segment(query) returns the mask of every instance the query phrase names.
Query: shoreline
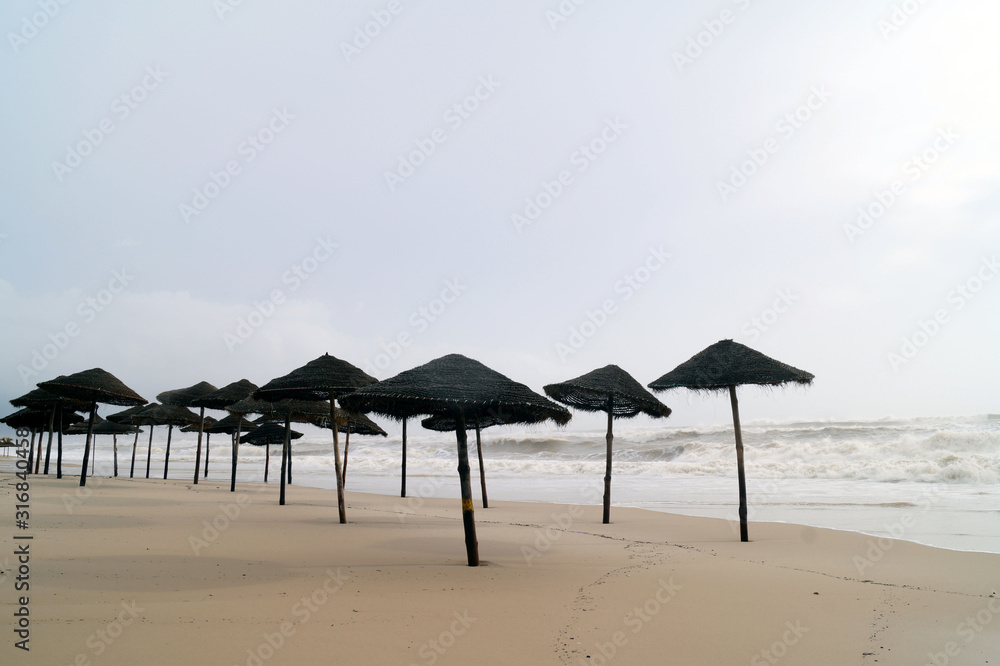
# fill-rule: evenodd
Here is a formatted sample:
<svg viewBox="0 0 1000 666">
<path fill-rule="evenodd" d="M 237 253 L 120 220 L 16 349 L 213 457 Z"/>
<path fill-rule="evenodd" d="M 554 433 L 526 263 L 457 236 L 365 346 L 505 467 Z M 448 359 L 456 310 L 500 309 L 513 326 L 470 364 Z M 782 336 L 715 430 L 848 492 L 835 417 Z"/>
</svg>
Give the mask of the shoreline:
<svg viewBox="0 0 1000 666">
<path fill-rule="evenodd" d="M 921 664 L 950 647 L 967 660 L 999 654 L 1000 640 L 1000 616 L 1000 555 L 944 550 L 908 542 L 785 523 L 750 522 L 751 542 L 741 544 L 726 521 L 615 506 L 610 526 L 600 524 L 600 506 L 496 501 L 486 510 L 476 501 L 477 530 L 484 567 L 466 566 L 459 499 L 397 497 L 348 491 L 348 525 L 337 523 L 336 491 L 292 485 L 286 506 L 277 506 L 277 484 L 241 484 L 230 494 L 228 482 L 97 478 L 82 490 L 76 478 L 30 477 L 31 482 L 31 653 L 13 649 L 10 633 L 0 651 L 5 663 L 213 663 L 236 664 L 382 663 L 423 664 L 482 663 L 609 664 L 684 663 L 767 663 L 781 653 L 785 663 L 838 664 Z M 4 512 L 13 512 L 13 490 L 4 473 Z M 9 572 L 3 588 L 5 609 L 13 613 Z M 966 641 L 967 617 L 981 623 Z"/>
</svg>

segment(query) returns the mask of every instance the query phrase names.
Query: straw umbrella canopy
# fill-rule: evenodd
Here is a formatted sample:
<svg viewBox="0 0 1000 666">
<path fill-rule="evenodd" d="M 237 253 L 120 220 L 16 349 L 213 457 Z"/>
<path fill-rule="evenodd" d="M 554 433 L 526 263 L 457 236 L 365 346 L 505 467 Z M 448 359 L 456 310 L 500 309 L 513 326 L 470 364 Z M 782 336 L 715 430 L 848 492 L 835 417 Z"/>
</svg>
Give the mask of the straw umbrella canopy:
<svg viewBox="0 0 1000 666">
<path fill-rule="evenodd" d="M 113 454 L 114 458 L 113 469 L 113 476 L 118 477 L 117 446 L 117 435 L 134 434 L 138 435 L 141 431 L 138 427 L 124 423 L 113 421 L 109 419 L 103 419 L 98 415 L 95 419 L 95 421 L 92 433 L 94 437 L 92 464 L 92 469 L 96 461 L 96 437 L 100 435 L 111 435 L 113 438 Z M 67 434 L 86 434 L 86 429 L 81 422 L 67 429 Z"/>
<path fill-rule="evenodd" d="M 140 405 L 112 414 L 108 415 L 107 420 L 119 423 L 128 424 L 133 424 L 132 417 L 144 409 L 147 405 Z M 134 478 L 134 469 L 136 456 L 138 437 L 142 431 L 136 427 L 133 444 L 130 467 L 130 478 Z"/>
<path fill-rule="evenodd" d="M 186 407 L 192 407 L 195 401 L 220 390 L 208 382 L 203 381 L 189 387 L 167 391 L 158 394 L 157 398 L 162 404 Z M 201 457 L 202 435 L 204 427 L 204 416 L 205 405 L 199 405 L 200 411 L 199 418 L 198 435 L 193 483 L 198 484 Z"/>
<path fill-rule="evenodd" d="M 281 419 L 285 421 L 285 433 L 291 433 L 290 425 L 292 421 L 304 423 L 310 423 L 326 415 L 327 411 L 326 406 L 315 401 L 305 400 L 286 399 L 271 401 L 258 399 L 251 397 L 229 406 L 227 410 L 233 413 L 242 414 L 258 414 L 270 421 Z M 285 505 L 285 490 L 286 482 L 291 483 L 291 459 L 290 438 L 286 438 L 282 451 L 281 476 L 279 499 L 279 505 Z"/>
<path fill-rule="evenodd" d="M 380 436 L 387 437 L 386 431 L 364 414 L 341 409 L 337 411 L 337 417 L 338 431 L 345 434 L 344 458 L 342 469 L 342 479 L 346 487 L 346 474 L 347 468 L 350 436 L 352 432 L 357 435 L 370 436 Z M 330 419 L 326 415 L 323 419 L 316 420 L 313 424 L 323 428 L 330 428 Z"/>
<path fill-rule="evenodd" d="M 607 413 L 606 454 L 606 467 L 604 479 L 603 524 L 610 524 L 613 423 L 613 418 L 631 418 L 643 413 L 655 418 L 664 418 L 670 415 L 671 409 L 661 402 L 629 374 L 617 365 L 611 364 L 570 380 L 544 386 L 543 390 L 549 397 L 580 410 L 592 412 L 602 411 Z"/>
<path fill-rule="evenodd" d="M 264 476 L 264 481 L 266 484 L 268 479 L 269 457 L 270 444 L 280 444 L 284 445 L 286 437 L 285 427 L 280 423 L 272 421 L 268 421 L 258 426 L 254 424 L 254 429 L 249 432 L 240 438 L 240 443 L 247 443 L 258 446 L 264 446 L 266 454 Z M 291 429 L 287 434 L 291 440 L 302 438 L 303 434 Z"/>
<path fill-rule="evenodd" d="M 64 409 L 69 409 L 73 411 L 85 411 L 89 406 L 87 402 L 63 398 L 39 387 L 10 401 L 13 406 L 49 410 L 50 414 L 48 425 L 49 436 L 45 456 L 44 475 L 49 473 L 53 433 L 58 432 L 59 447 L 57 453 L 57 478 L 61 478 L 61 443 L 62 427 L 57 427 L 56 422 L 57 415 Z M 35 473 L 38 473 L 41 459 L 41 437 L 39 437 L 39 445 L 35 469 Z M 34 445 L 34 437 L 32 437 L 32 445 Z"/>
<path fill-rule="evenodd" d="M 254 394 L 256 398 L 268 400 L 295 399 L 317 401 L 329 401 L 330 419 L 336 422 L 336 399 L 359 388 L 374 384 L 377 380 L 350 363 L 328 354 L 317 358 L 281 377 L 272 380 L 263 386 Z M 346 523 L 346 506 L 344 498 L 343 477 L 339 447 L 338 428 L 332 428 L 335 462 L 335 469 L 338 494 L 338 507 L 340 523 Z"/>
<path fill-rule="evenodd" d="M 152 427 L 159 425 L 168 425 L 168 434 L 165 455 L 164 474 L 163 478 L 168 479 L 168 472 L 172 433 L 173 426 L 197 425 L 200 420 L 197 414 L 182 406 L 153 403 L 132 417 L 133 422 L 137 424 L 145 424 L 151 426 L 150 433 L 150 443 L 147 453 L 147 474 L 145 478 L 149 478 L 152 435 Z"/>
<path fill-rule="evenodd" d="M 489 416 L 482 420 L 476 418 L 473 423 L 476 434 L 476 444 L 480 475 L 483 509 L 488 508 L 488 501 L 481 441 L 481 430 L 497 425 L 503 425 L 502 421 L 493 416 Z M 434 416 L 422 419 L 421 424 L 424 428 L 441 432 L 454 432 L 457 428 L 457 423 L 455 418 L 451 416 Z"/>
<path fill-rule="evenodd" d="M 192 401 L 192 407 L 201 407 L 222 410 L 231 405 L 250 396 L 259 387 L 246 379 L 233 382 L 214 392 Z M 235 492 L 236 474 L 237 469 L 239 437 L 242 423 L 242 415 L 238 415 L 236 421 L 236 428 L 228 433 L 232 435 L 231 486 L 231 492 Z M 222 421 L 226 421 L 225 417 Z"/>
<path fill-rule="evenodd" d="M 740 504 L 739 509 L 742 542 L 748 542 L 746 483 L 744 467 L 744 456 L 736 386 L 747 384 L 775 386 L 793 383 L 808 385 L 815 378 L 813 374 L 785 364 L 732 340 L 726 339 L 710 346 L 648 385 L 654 392 L 677 388 L 711 392 L 728 390 L 732 409 L 737 457 Z"/>
<path fill-rule="evenodd" d="M 94 368 L 67 376 L 61 376 L 46 382 L 39 383 L 38 386 L 60 396 L 90 403 L 90 425 L 92 429 L 98 402 L 128 407 L 146 403 L 147 401 L 113 375 L 100 368 Z M 86 468 L 89 458 L 92 433 L 88 432 L 84 453 L 83 467 L 81 471 L 80 486 L 86 486 Z"/>
<path fill-rule="evenodd" d="M 340 398 L 343 407 L 354 411 L 371 412 L 395 418 L 443 415 L 455 418 L 459 474 L 461 489 L 466 548 L 469 566 L 478 566 L 479 562 L 471 488 L 466 423 L 492 416 L 502 419 L 506 423 L 537 423 L 551 419 L 559 425 L 565 425 L 572 418 L 569 411 L 479 362 L 458 354 L 450 354 Z"/>
</svg>

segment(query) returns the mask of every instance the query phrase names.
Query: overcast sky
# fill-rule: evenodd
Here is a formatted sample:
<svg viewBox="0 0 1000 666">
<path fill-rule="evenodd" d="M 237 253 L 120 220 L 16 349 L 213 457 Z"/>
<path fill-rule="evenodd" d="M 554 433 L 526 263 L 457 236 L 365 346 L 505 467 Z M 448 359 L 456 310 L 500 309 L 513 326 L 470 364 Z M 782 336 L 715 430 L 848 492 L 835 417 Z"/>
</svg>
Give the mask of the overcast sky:
<svg viewBox="0 0 1000 666">
<path fill-rule="evenodd" d="M 535 389 L 616 362 L 645 385 L 710 344 L 728 337 L 816 375 L 812 388 L 743 392 L 745 419 L 840 419 L 998 413 L 1000 138 L 1000 4 L 990 0 L 794 2 L 790 0 L 489 2 L 186 0 L 150 3 L 9 0 L 2 5 L 0 215 L 0 397 L 5 403 L 47 379 L 100 365 L 146 397 L 206 380 L 220 387 L 243 376 L 261 385 L 328 351 L 383 379 L 449 352 L 464 353 Z M 675 424 L 727 422 L 725 396 L 692 397 L 681 391 L 662 394 Z"/>
</svg>

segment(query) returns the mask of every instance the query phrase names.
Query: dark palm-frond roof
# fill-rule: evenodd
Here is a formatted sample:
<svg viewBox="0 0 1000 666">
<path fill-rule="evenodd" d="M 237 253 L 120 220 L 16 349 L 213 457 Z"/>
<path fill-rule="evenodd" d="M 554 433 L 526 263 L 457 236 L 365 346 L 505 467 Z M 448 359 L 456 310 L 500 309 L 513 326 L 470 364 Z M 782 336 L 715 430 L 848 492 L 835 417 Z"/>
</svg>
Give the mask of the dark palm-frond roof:
<svg viewBox="0 0 1000 666">
<path fill-rule="evenodd" d="M 545 393 L 555 400 L 585 411 L 609 411 L 609 402 L 614 416 L 618 418 L 630 418 L 642 413 L 655 417 L 668 417 L 672 410 L 660 401 L 629 374 L 618 366 L 612 364 L 592 371 L 579 377 L 562 382 L 543 386 Z"/>
<path fill-rule="evenodd" d="M 241 380 L 231 383 L 214 392 L 193 400 L 190 407 L 203 407 L 211 409 L 225 409 L 227 406 L 249 397 L 259 388 L 247 379 L 241 379 Z"/>
<path fill-rule="evenodd" d="M 458 415 L 460 409 L 469 424 L 474 416 L 483 419 L 493 416 L 507 423 L 535 423 L 550 419 L 563 426 L 572 418 L 568 410 L 477 361 L 458 354 L 450 354 L 344 396 L 339 401 L 344 408 L 356 411 L 376 413 L 393 418 L 405 418 L 421 415 Z"/>
<path fill-rule="evenodd" d="M 12 428 L 18 429 L 22 428 L 36 430 L 47 429 L 52 415 L 51 409 L 23 408 L 1 419 L 0 422 L 5 424 Z M 64 433 L 69 425 L 83 421 L 84 417 L 72 411 L 64 410 L 62 416 Z M 58 417 L 55 421 L 55 428 L 58 429 Z"/>
<path fill-rule="evenodd" d="M 188 407 L 192 406 L 194 401 L 212 394 L 220 389 L 207 382 L 203 381 L 192 386 L 163 392 L 157 395 L 156 399 L 163 404 Z"/>
<path fill-rule="evenodd" d="M 250 397 L 228 406 L 226 410 L 233 414 L 259 414 L 270 420 L 284 420 L 287 414 L 291 421 L 302 422 L 309 422 L 315 419 L 329 418 L 330 408 L 328 403 L 324 404 L 314 400 L 301 400 L 285 399 L 274 401 L 257 399 Z"/>
<path fill-rule="evenodd" d="M 95 368 L 66 376 L 61 376 L 46 382 L 39 383 L 39 387 L 57 395 L 87 402 L 97 402 L 118 405 L 126 407 L 146 403 L 143 398 L 113 375 L 100 368 Z"/>
<path fill-rule="evenodd" d="M 165 405 L 153 403 L 135 414 L 131 417 L 131 423 L 151 425 L 170 425 L 179 426 L 195 424 L 199 423 L 199 416 L 185 407 L 177 405 Z"/>
<path fill-rule="evenodd" d="M 29 392 L 10 401 L 13 406 L 20 407 L 43 409 L 61 405 L 66 408 L 78 410 L 86 410 L 90 408 L 90 403 L 86 401 L 73 400 L 63 397 L 57 395 L 44 389 L 37 388 Z"/>
<path fill-rule="evenodd" d="M 696 390 L 723 390 L 732 385 L 754 384 L 761 385 L 779 385 L 787 383 L 810 384 L 814 378 L 813 374 L 780 362 L 742 344 L 727 339 L 711 345 L 650 384 L 649 388 L 658 391 L 681 387 Z"/>
<path fill-rule="evenodd" d="M 204 416 L 204 425 L 203 432 L 211 432 L 210 428 L 218 422 L 216 418 L 209 416 Z M 181 428 L 181 432 L 199 432 L 199 424 L 191 424 Z"/>
<path fill-rule="evenodd" d="M 457 424 L 456 420 L 453 416 L 447 415 L 439 415 L 425 418 L 421 422 L 421 426 L 427 429 L 440 432 L 451 432 L 456 430 Z M 478 424 L 476 416 L 467 421 L 466 428 L 473 429 L 478 425 L 480 430 L 499 425 L 505 425 L 505 423 L 495 416 L 488 415 L 478 419 Z"/>
<path fill-rule="evenodd" d="M 372 436 L 380 435 L 387 438 L 387 432 L 365 415 L 341 409 L 337 409 L 337 414 L 338 432 L 343 433 L 349 432 L 353 434 Z M 313 425 L 323 428 L 329 428 L 330 420 L 328 414 L 323 417 L 312 421 Z"/>
<path fill-rule="evenodd" d="M 261 446 L 276 444 L 282 444 L 285 440 L 285 427 L 280 424 L 271 422 L 263 425 L 240 437 L 240 442 Z M 290 438 L 294 440 L 302 437 L 302 433 L 290 429 Z"/>
<path fill-rule="evenodd" d="M 134 423 L 133 418 L 134 416 L 146 408 L 146 405 L 139 405 L 108 415 L 107 420 L 116 422 L 129 424 Z"/>
<path fill-rule="evenodd" d="M 206 426 L 205 431 L 214 434 L 232 434 L 236 432 L 237 427 L 241 427 L 241 432 L 246 432 L 258 428 L 255 424 L 243 418 L 238 414 L 230 414 L 215 423 L 210 427 Z M 242 426 L 238 425 L 240 420 L 242 420 Z"/>
<path fill-rule="evenodd" d="M 334 398 L 359 388 L 376 383 L 376 379 L 350 363 L 328 354 L 317 358 L 283 376 L 272 380 L 256 391 L 254 398 L 269 400 L 277 400 L 290 398 L 304 400 L 328 400 L 331 390 Z"/>
</svg>

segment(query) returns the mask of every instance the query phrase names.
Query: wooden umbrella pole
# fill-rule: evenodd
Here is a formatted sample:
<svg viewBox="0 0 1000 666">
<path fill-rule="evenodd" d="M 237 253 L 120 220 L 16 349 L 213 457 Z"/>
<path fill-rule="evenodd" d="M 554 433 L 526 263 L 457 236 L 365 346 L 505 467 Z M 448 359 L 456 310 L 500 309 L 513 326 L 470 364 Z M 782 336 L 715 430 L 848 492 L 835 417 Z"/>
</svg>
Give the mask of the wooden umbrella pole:
<svg viewBox="0 0 1000 666">
<path fill-rule="evenodd" d="M 28 457 L 28 466 L 27 470 L 30 474 L 32 471 L 32 464 L 34 460 L 35 456 L 35 441 L 36 431 L 33 426 L 30 430 L 31 434 L 30 445 Z"/>
<path fill-rule="evenodd" d="M 286 425 L 286 436 L 284 445 L 287 449 L 287 482 L 290 486 L 292 483 L 292 456 L 290 432 L 290 420 Z"/>
<path fill-rule="evenodd" d="M 478 419 L 477 417 L 475 426 L 477 450 L 480 476 L 483 508 L 488 508 L 488 499 L 487 495 L 485 475 L 481 441 L 481 430 Z"/>
<path fill-rule="evenodd" d="M 343 472 L 341 466 L 338 431 L 336 417 L 336 413 L 335 398 L 333 390 L 329 390 L 330 412 L 330 416 L 333 434 L 333 439 L 335 462 L 335 470 L 337 486 L 339 519 L 341 524 L 347 523 L 343 479 Z"/>
<path fill-rule="evenodd" d="M 62 409 L 60 406 L 59 415 L 59 426 L 57 438 L 57 479 L 62 479 L 62 469 L 61 465 L 62 459 L 62 442 L 63 416 Z"/>
<path fill-rule="evenodd" d="M 34 473 L 37 474 L 41 471 L 42 448 L 43 449 L 42 443 L 44 431 L 39 432 L 37 447 L 35 450 L 35 454 Z"/>
<path fill-rule="evenodd" d="M 168 477 L 168 469 L 171 444 L 172 429 L 173 425 L 168 423 L 168 436 L 165 455 L 165 459 L 164 474 L 163 478 L 165 481 Z"/>
<path fill-rule="evenodd" d="M 210 443 L 211 431 L 206 434 L 205 462 L 203 478 L 207 478 L 208 474 L 209 467 L 210 447 Z"/>
<path fill-rule="evenodd" d="M 739 510 L 741 542 L 748 542 L 748 528 L 747 519 L 748 515 L 746 485 L 744 463 L 744 454 L 739 415 L 738 402 L 735 385 L 729 385 L 729 390 L 731 401 L 733 416 L 736 446 L 738 469 L 739 499 L 740 501 Z"/>
<path fill-rule="evenodd" d="M 94 476 L 96 467 L 96 434 L 94 437 L 93 444 L 91 460 L 91 473 L 90 471 L 91 476 Z"/>
<path fill-rule="evenodd" d="M 471 486 L 467 436 L 465 428 L 465 420 L 463 411 L 459 410 L 456 427 L 457 444 L 459 461 L 458 468 L 460 482 L 466 547 L 469 566 L 478 566 L 480 562 L 478 551 Z"/>
<path fill-rule="evenodd" d="M 280 474 L 280 490 L 279 505 L 285 505 L 286 474 L 286 467 L 288 463 L 288 441 L 290 430 L 290 413 L 286 413 L 285 436 L 282 445 L 282 454 Z"/>
<path fill-rule="evenodd" d="M 242 413 L 238 417 L 238 423 L 232 447 L 231 492 L 235 492 L 238 456 L 240 433 L 242 425 Z"/>
<path fill-rule="evenodd" d="M 404 417 L 402 421 L 402 468 L 401 491 L 401 497 L 406 498 L 406 467 L 407 455 L 406 444 L 407 446 L 406 437 L 406 425 L 407 421 Z"/>
<path fill-rule="evenodd" d="M 608 412 L 608 427 L 606 437 L 606 470 L 604 480 L 603 515 L 603 524 L 610 524 L 611 488 L 612 468 L 613 434 L 612 430 L 613 424 L 613 397 L 609 397 L 607 406 Z"/>
<path fill-rule="evenodd" d="M 200 413 L 199 427 L 196 451 L 196 457 L 194 471 L 193 483 L 198 485 L 199 477 L 199 472 L 201 459 L 202 439 L 204 424 L 204 412 L 205 408 L 201 406 Z"/>
<path fill-rule="evenodd" d="M 96 401 L 92 401 L 91 407 L 84 453 L 83 462 L 81 469 L 80 480 L 80 487 L 86 486 L 87 468 L 89 461 L 92 433 L 97 408 Z"/>
<path fill-rule="evenodd" d="M 117 435 L 113 433 L 113 473 L 114 477 L 118 477 L 118 471 L 117 448 Z"/>
<path fill-rule="evenodd" d="M 347 422 L 347 431 L 345 434 L 345 443 L 344 452 L 343 471 L 342 470 L 343 477 L 343 483 L 346 489 L 346 474 L 348 462 L 349 441 L 350 431 L 350 419 Z"/>
<path fill-rule="evenodd" d="M 269 452 L 270 446 L 268 442 L 265 446 L 265 457 L 266 455 L 265 462 L 264 481 L 266 484 L 268 480 L 269 462 Z"/>
<path fill-rule="evenodd" d="M 140 433 L 140 429 L 136 426 L 136 430 L 133 445 L 133 449 L 131 459 L 130 474 L 130 478 L 134 478 L 134 470 L 136 457 L 136 453 L 138 437 Z"/>
<path fill-rule="evenodd" d="M 156 426 L 152 423 L 149 424 L 150 429 L 150 433 L 149 438 L 147 449 L 147 458 L 146 473 L 145 477 L 147 480 L 150 476 L 151 454 L 151 447 L 153 436 L 153 431 Z"/>
<path fill-rule="evenodd" d="M 47 444 L 45 457 L 44 472 L 45 476 L 49 474 L 51 451 L 53 442 L 53 438 L 55 426 L 55 417 L 57 406 L 53 406 L 49 426 L 49 434 Z"/>
</svg>

